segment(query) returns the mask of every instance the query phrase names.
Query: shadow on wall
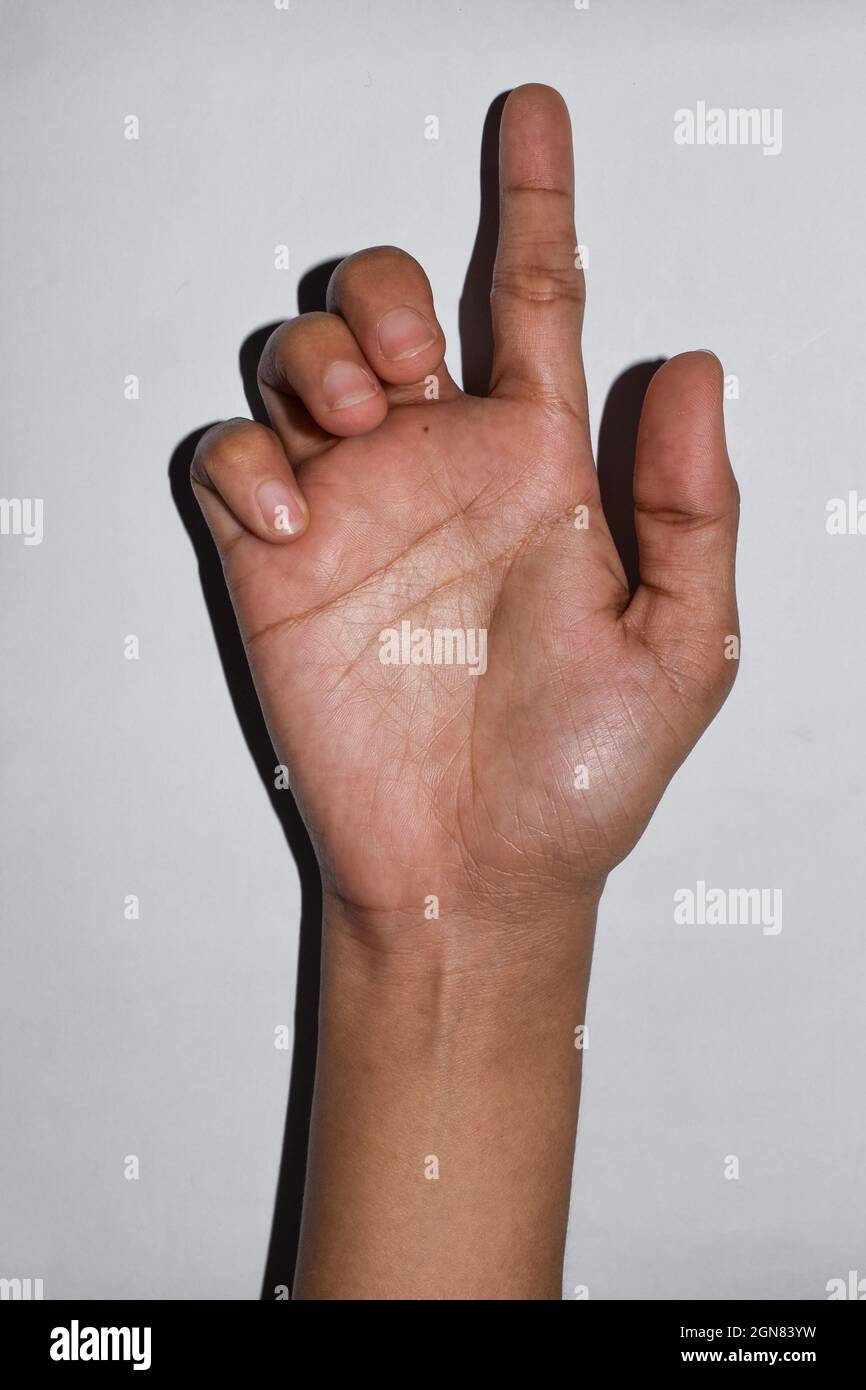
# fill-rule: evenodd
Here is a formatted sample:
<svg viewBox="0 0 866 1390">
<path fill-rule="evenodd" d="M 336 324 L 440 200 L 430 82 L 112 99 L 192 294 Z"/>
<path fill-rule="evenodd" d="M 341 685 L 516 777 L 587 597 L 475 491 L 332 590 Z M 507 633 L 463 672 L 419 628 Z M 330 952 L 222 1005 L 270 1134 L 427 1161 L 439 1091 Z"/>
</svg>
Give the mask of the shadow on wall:
<svg viewBox="0 0 866 1390">
<path fill-rule="evenodd" d="M 260 1297 L 272 1301 L 278 1289 L 292 1287 L 298 1244 L 316 1056 L 322 897 L 321 880 L 311 843 L 291 794 L 274 788 L 275 753 L 258 702 L 218 556 L 189 484 L 190 467 L 197 443 L 210 426 L 206 424 L 185 437 L 172 453 L 168 474 L 173 500 L 196 554 L 202 590 L 222 668 L 243 737 L 296 864 L 302 891 L 293 1046 L 288 1103 L 271 1234 Z M 460 301 L 459 322 L 464 388 L 472 394 L 487 395 L 493 345 L 489 299 L 498 230 L 498 144 L 500 119 L 507 92 L 493 101 L 484 124 L 481 153 L 479 226 Z M 598 471 L 603 508 L 632 589 L 637 583 L 637 556 L 632 501 L 634 450 L 641 407 L 650 380 L 664 359 L 633 364 L 613 383 L 606 401 L 599 432 Z M 256 381 L 257 361 L 277 321 L 251 331 L 239 349 L 239 367 L 252 419 L 270 423 Z M 298 286 L 298 313 L 324 310 L 327 285 L 340 259 L 323 262 L 305 273 Z"/>
<path fill-rule="evenodd" d="M 301 886 L 301 901 L 293 1048 L 289 1094 L 272 1229 L 263 1282 L 262 1298 L 274 1299 L 277 1286 L 291 1287 L 298 1243 L 316 1053 L 322 896 L 320 875 L 312 846 L 291 793 L 274 787 L 274 771 L 277 761 L 258 701 L 218 555 L 189 483 L 190 466 L 198 443 L 210 424 L 190 434 L 175 447 L 169 467 L 171 495 L 195 551 L 203 595 L 233 707 L 248 749 L 295 862 Z M 268 424 L 268 416 L 256 382 L 256 368 L 266 341 L 278 323 L 271 323 L 250 333 L 239 349 L 239 366 L 251 418 Z M 323 309 L 327 284 L 339 259 L 319 265 L 304 276 L 298 287 L 299 313 Z"/>
</svg>

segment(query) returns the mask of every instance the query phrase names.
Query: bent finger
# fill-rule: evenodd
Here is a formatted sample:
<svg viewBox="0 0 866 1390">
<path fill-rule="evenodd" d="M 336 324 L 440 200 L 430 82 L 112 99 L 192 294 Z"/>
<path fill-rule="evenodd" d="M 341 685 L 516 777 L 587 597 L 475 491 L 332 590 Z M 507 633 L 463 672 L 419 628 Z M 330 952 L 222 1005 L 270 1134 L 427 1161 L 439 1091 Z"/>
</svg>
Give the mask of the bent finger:
<svg viewBox="0 0 866 1390">
<path fill-rule="evenodd" d="M 296 538 L 306 530 L 309 520 L 307 504 L 277 436 L 264 425 L 243 419 L 232 419 L 211 428 L 198 444 L 191 466 L 191 483 L 221 554 L 245 531 L 269 542 L 283 543 Z"/>
</svg>

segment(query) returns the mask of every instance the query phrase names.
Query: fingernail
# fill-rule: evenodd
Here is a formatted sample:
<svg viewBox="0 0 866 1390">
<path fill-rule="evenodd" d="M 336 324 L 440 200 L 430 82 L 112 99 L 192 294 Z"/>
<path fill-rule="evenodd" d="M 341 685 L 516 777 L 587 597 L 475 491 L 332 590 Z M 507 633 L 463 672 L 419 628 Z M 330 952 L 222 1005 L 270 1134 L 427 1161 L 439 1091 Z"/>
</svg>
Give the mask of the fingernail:
<svg viewBox="0 0 866 1390">
<path fill-rule="evenodd" d="M 261 514 L 268 529 L 280 534 L 294 534 L 304 529 L 306 524 L 306 510 L 296 494 L 281 480 L 273 479 L 261 483 L 257 489 L 256 495 Z"/>
<path fill-rule="evenodd" d="M 343 409 L 361 402 L 375 395 L 378 387 L 371 378 L 358 364 L 348 361 L 334 361 L 326 370 L 323 381 L 323 391 L 329 408 L 336 410 Z"/>
<path fill-rule="evenodd" d="M 435 340 L 435 333 L 426 319 L 414 309 L 408 306 L 401 306 L 387 312 L 379 321 L 377 332 L 379 347 L 382 356 L 391 361 L 412 357 L 431 345 Z"/>
</svg>

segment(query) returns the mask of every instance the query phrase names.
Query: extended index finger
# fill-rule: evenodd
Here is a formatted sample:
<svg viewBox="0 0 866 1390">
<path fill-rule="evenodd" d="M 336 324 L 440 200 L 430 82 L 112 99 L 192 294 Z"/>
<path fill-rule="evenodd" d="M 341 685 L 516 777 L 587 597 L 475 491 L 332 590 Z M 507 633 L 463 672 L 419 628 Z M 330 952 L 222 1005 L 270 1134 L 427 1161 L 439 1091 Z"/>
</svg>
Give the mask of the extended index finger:
<svg viewBox="0 0 866 1390">
<path fill-rule="evenodd" d="M 547 86 L 530 84 L 514 89 L 504 106 L 500 130 L 500 233 L 493 282 L 492 307 L 494 338 L 494 357 L 491 390 L 500 395 L 520 395 L 559 400 L 584 417 L 586 413 L 586 391 L 580 347 L 584 300 L 584 277 L 578 259 L 574 219 L 574 180 L 571 126 L 566 104 L 558 92 Z"/>
</svg>

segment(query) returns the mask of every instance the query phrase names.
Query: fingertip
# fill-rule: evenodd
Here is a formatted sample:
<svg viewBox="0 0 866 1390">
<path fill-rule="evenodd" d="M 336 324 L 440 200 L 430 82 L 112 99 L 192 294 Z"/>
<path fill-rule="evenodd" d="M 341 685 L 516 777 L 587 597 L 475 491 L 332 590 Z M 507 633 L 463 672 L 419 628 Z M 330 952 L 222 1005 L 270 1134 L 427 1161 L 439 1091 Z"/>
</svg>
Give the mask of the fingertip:
<svg viewBox="0 0 866 1390">
<path fill-rule="evenodd" d="M 708 377 L 714 381 L 723 379 L 724 371 L 721 361 L 716 353 L 709 349 L 702 348 L 692 350 L 677 354 L 664 364 L 664 368 L 673 368 L 674 370 L 692 372 L 702 377 Z"/>
<path fill-rule="evenodd" d="M 513 115 L 516 110 L 529 111 L 534 107 L 538 110 L 557 109 L 567 112 L 567 105 L 563 96 L 557 89 L 547 84 L 539 83 L 524 83 L 510 90 L 506 98 L 503 113 L 507 110 Z"/>
<path fill-rule="evenodd" d="M 706 413 L 721 414 L 723 402 L 724 370 L 718 355 L 707 349 L 697 349 L 677 354 L 663 363 L 651 378 L 646 394 L 645 409 L 650 420 L 654 419 L 656 402 L 663 402 L 666 419 L 673 426 L 679 417 Z"/>
<path fill-rule="evenodd" d="M 703 384 L 710 395 L 714 406 L 720 415 L 723 415 L 725 374 L 723 365 L 717 354 L 709 349 L 701 348 L 680 355 L 687 360 L 688 369 L 695 372 L 698 380 Z"/>
<path fill-rule="evenodd" d="M 723 401 L 724 373 L 717 355 L 702 349 L 675 355 L 660 367 L 649 384 L 641 413 L 637 443 L 634 482 L 636 501 L 640 509 L 695 517 L 722 516 L 729 511 L 736 487 L 726 447 Z"/>
<path fill-rule="evenodd" d="M 563 97 L 556 89 L 540 84 L 526 84 L 511 91 L 504 105 L 500 129 L 500 173 L 503 192 L 507 193 L 511 187 L 531 187 L 561 191 L 568 194 L 573 193 L 573 168 L 571 124 L 568 109 Z"/>
</svg>

